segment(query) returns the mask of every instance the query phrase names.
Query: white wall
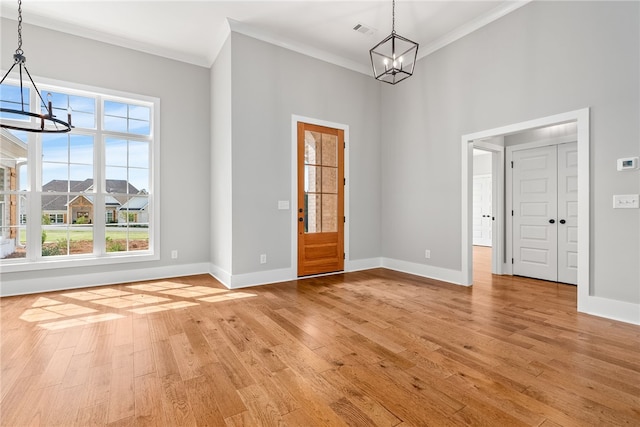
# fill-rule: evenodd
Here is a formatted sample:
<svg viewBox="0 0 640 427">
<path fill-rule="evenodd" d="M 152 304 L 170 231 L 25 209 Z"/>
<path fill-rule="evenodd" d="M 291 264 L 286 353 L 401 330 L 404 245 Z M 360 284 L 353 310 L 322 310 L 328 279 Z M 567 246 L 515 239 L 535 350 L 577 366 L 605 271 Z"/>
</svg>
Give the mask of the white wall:
<svg viewBox="0 0 640 427">
<path fill-rule="evenodd" d="M 231 251 L 232 243 L 232 168 L 232 100 L 231 38 L 228 38 L 211 69 L 210 77 L 211 81 L 211 192 L 211 232 L 210 236 L 211 252 L 211 263 L 216 269 L 216 275 L 227 282 L 231 271 L 232 255 Z"/>
<path fill-rule="evenodd" d="M 291 212 L 277 209 L 277 200 L 289 200 L 293 210 L 298 202 L 291 199 L 291 184 L 292 147 L 291 122 L 293 114 L 326 121 L 348 125 L 350 130 L 348 176 L 350 192 L 349 207 L 350 250 L 348 256 L 350 260 L 378 258 L 380 254 L 380 130 L 379 124 L 380 106 L 378 83 L 369 77 L 232 31 L 232 123 L 233 248 L 232 275 L 244 275 L 264 271 L 291 268 Z M 268 264 L 259 264 L 259 254 L 267 254 Z"/>
<path fill-rule="evenodd" d="M 382 176 L 382 244 L 384 256 L 459 271 L 461 266 L 460 229 L 461 201 L 460 136 L 471 133 L 587 107 L 591 107 L 591 259 L 592 295 L 640 304 L 640 210 L 612 210 L 612 194 L 640 193 L 640 172 L 616 173 L 615 158 L 640 154 L 640 83 L 640 4 L 636 2 L 532 2 L 495 22 L 419 61 L 415 76 L 395 87 L 383 88 L 382 99 L 388 110 L 403 113 L 383 115 Z M 424 249 L 431 249 L 431 260 L 424 260 Z"/>
<path fill-rule="evenodd" d="M 17 273 L 2 273 L 2 292 L 17 290 L 35 291 L 60 287 L 84 286 L 171 275 L 207 271 L 209 259 L 210 209 L 210 184 L 209 174 L 210 156 L 209 139 L 210 97 L 208 69 L 155 56 L 34 26 L 23 24 L 24 49 L 28 67 L 37 83 L 38 77 L 157 97 L 161 99 L 161 180 L 158 187 L 161 200 L 161 260 L 153 262 L 79 268 L 56 269 Z M 3 70 L 11 66 L 11 53 L 16 49 L 16 22 L 2 19 L 0 64 Z M 179 254 L 178 260 L 170 260 L 170 254 L 175 248 Z"/>
</svg>

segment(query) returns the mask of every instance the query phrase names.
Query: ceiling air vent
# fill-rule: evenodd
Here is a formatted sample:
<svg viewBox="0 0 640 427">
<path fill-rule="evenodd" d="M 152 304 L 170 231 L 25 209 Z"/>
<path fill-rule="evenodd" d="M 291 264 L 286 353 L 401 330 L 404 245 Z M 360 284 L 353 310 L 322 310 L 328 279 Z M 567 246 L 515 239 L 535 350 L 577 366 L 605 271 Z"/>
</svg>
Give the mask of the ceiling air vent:
<svg viewBox="0 0 640 427">
<path fill-rule="evenodd" d="M 353 28 L 353 30 L 365 35 L 373 35 L 377 30 L 367 25 L 361 23 L 357 23 Z"/>
</svg>

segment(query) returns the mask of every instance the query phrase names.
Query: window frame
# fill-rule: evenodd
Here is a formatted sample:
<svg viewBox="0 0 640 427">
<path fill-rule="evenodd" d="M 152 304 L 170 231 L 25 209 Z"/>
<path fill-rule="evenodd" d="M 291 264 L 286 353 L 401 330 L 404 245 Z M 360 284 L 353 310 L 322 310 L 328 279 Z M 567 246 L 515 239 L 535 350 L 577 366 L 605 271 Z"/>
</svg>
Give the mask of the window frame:
<svg viewBox="0 0 640 427">
<path fill-rule="evenodd" d="M 26 190 L 17 189 L 16 194 L 24 199 L 24 213 L 20 213 L 20 219 L 16 225 L 27 230 L 27 247 L 37 248 L 28 252 L 27 257 L 0 260 L 0 268 L 4 273 L 64 268 L 156 261 L 160 259 L 160 200 L 158 192 L 160 185 L 160 98 L 98 87 L 78 84 L 43 78 L 35 77 L 40 93 L 55 92 L 71 95 L 90 97 L 96 99 L 96 116 L 95 129 L 80 128 L 72 130 L 72 134 L 90 134 L 94 136 L 93 165 L 93 174 L 94 190 L 91 194 L 94 198 L 93 253 L 43 257 L 41 251 L 41 238 L 42 224 L 38 220 L 36 224 L 22 224 L 22 217 L 40 218 L 42 214 L 41 203 L 43 194 L 42 187 L 42 148 L 37 134 L 28 133 L 28 161 Z M 149 143 L 149 188 L 145 189 L 147 193 L 149 210 L 149 242 L 147 250 L 139 250 L 115 252 L 107 252 L 105 235 L 107 223 L 103 201 L 108 194 L 105 188 L 105 141 L 108 136 L 136 140 L 143 139 Z M 112 132 L 104 130 L 104 101 L 112 101 L 136 105 L 143 105 L 151 108 L 150 121 L 150 133 L 148 137 L 137 134 Z M 7 78 L 5 83 L 15 85 L 20 83 L 16 79 Z M 32 90 L 30 105 L 40 105 L 32 102 L 36 92 Z M 33 159 L 39 159 L 37 165 Z"/>
</svg>

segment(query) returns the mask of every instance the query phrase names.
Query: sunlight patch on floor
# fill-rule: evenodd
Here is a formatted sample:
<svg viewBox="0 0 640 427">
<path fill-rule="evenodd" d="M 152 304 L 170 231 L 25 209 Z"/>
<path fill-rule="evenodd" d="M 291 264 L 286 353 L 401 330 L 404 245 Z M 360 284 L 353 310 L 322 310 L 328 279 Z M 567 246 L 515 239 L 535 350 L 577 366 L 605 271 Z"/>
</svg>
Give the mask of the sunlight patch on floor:
<svg viewBox="0 0 640 427">
<path fill-rule="evenodd" d="M 113 313 L 98 314 L 100 315 L 89 316 L 78 318 L 69 319 L 53 322 L 43 324 L 39 324 L 38 326 L 49 330 L 56 330 L 63 329 L 76 326 L 80 326 L 119 319 L 125 317 L 125 316 Z"/>
<path fill-rule="evenodd" d="M 122 297 L 109 298 L 90 301 L 93 303 L 115 308 L 124 308 L 142 305 L 155 304 L 170 301 L 172 299 L 148 295 L 139 294 L 137 295 L 133 295 Z"/>
<path fill-rule="evenodd" d="M 138 314 L 146 314 L 158 312 L 163 311 L 179 309 L 195 305 L 199 305 L 199 303 L 186 301 L 180 301 L 176 302 L 165 304 L 156 305 L 147 307 L 143 307 L 129 310 L 131 312 Z"/>
<path fill-rule="evenodd" d="M 175 289 L 187 287 L 192 287 L 189 285 L 165 281 L 157 282 L 148 284 L 130 285 L 126 287 L 128 288 L 138 290 L 156 292 L 169 289 Z"/>
<path fill-rule="evenodd" d="M 61 302 L 44 297 L 39 297 L 32 305 L 32 307 L 44 307 L 54 305 L 62 304 L 62 302 Z"/>
<path fill-rule="evenodd" d="M 130 290 L 139 292 L 135 293 L 108 287 L 84 291 L 68 292 L 59 295 L 85 303 L 84 305 L 70 304 L 46 297 L 38 297 L 30 308 L 23 312 L 19 319 L 29 322 L 44 322 L 37 326 L 50 330 L 56 330 L 125 318 L 125 314 L 109 313 L 93 314 L 89 316 L 75 317 L 100 311 L 86 306 L 94 304 L 103 308 L 124 309 L 133 314 L 148 314 L 172 310 L 176 310 L 199 305 L 201 303 L 184 299 L 196 299 L 203 302 L 212 303 L 235 300 L 257 296 L 256 294 L 244 292 L 234 292 L 227 289 L 204 286 L 196 286 L 168 281 L 153 282 L 126 286 Z M 62 319 L 57 321 L 47 322 L 55 319 Z M 184 300 L 175 300 L 179 298 Z"/>
</svg>

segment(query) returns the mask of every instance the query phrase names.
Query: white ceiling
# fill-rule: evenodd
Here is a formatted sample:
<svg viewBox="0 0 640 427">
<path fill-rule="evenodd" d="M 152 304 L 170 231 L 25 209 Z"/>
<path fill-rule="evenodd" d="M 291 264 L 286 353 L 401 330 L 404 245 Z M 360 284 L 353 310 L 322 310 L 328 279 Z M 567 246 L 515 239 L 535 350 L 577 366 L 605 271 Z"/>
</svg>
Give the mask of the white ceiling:
<svg viewBox="0 0 640 427">
<path fill-rule="evenodd" d="M 207 67 L 211 65 L 229 33 L 230 24 L 235 30 L 365 73 L 370 69 L 369 50 L 391 32 L 392 0 L 318 1 L 174 1 L 152 0 L 131 1 L 115 0 L 23 0 L 22 10 L 24 22 Z M 521 6 L 529 1 L 456 1 L 396 0 L 396 33 L 419 43 L 420 58 Z M 0 0 L 0 16 L 15 20 L 17 16 L 17 0 Z M 373 35 L 365 35 L 352 29 L 358 23 L 377 29 Z M 23 49 L 28 52 L 29 34 L 23 31 Z"/>
</svg>

